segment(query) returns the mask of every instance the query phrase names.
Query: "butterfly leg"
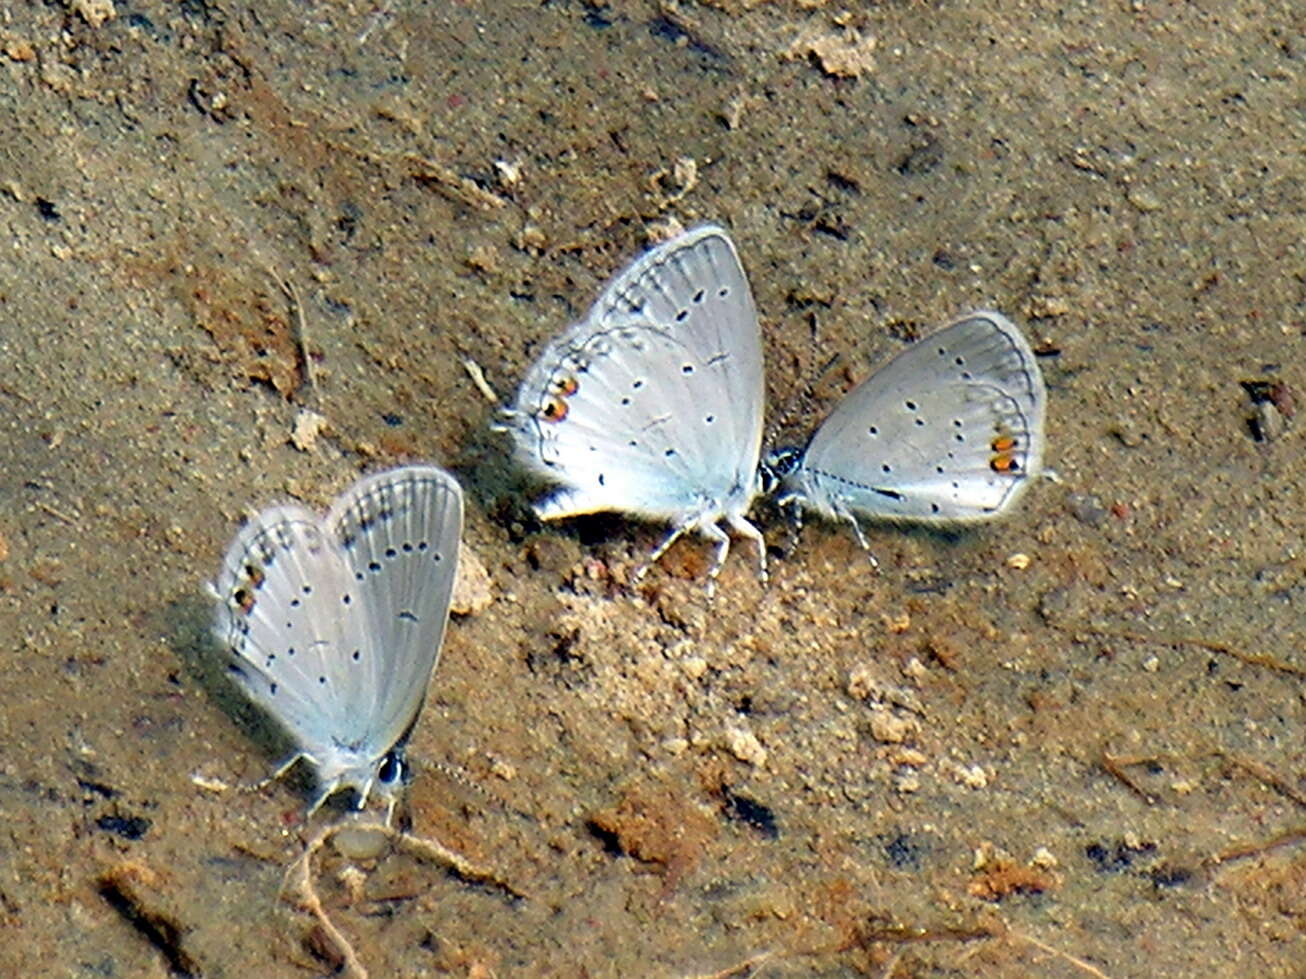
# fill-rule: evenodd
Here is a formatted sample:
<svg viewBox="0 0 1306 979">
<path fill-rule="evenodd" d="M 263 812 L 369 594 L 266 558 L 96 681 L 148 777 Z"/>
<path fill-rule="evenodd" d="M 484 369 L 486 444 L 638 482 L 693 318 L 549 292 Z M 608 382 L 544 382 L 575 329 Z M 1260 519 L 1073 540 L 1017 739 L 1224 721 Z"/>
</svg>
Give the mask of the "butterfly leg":
<svg viewBox="0 0 1306 979">
<path fill-rule="evenodd" d="M 790 494 L 776 500 L 776 504 L 789 520 L 791 531 L 787 555 L 793 553 L 797 548 L 803 525 L 803 510 L 801 502 L 796 494 Z"/>
<path fill-rule="evenodd" d="M 312 817 L 335 792 L 341 787 L 340 782 L 337 780 L 330 783 L 321 789 L 305 814 L 304 820 L 307 823 Z"/>
<path fill-rule="evenodd" d="M 260 791 L 272 783 L 277 781 L 289 772 L 298 762 L 303 761 L 316 765 L 317 761 L 305 752 L 300 751 L 293 754 L 283 762 L 269 775 L 245 787 L 243 791 Z"/>
<path fill-rule="evenodd" d="M 730 536 L 715 523 L 702 523 L 697 528 L 699 533 L 710 541 L 716 544 L 716 556 L 712 567 L 709 571 L 708 598 L 714 596 L 716 580 L 724 564 L 730 548 Z"/>
<path fill-rule="evenodd" d="M 737 514 L 733 514 L 728 517 L 729 526 L 742 536 L 754 542 L 758 553 L 758 578 L 764 586 L 768 582 L 766 542 L 761 532 L 743 516 Z"/>
<path fill-rule="evenodd" d="M 687 532 L 697 528 L 693 521 L 688 521 L 674 527 L 668 535 L 653 551 L 648 558 L 635 572 L 633 579 L 637 582 L 642 580 L 650 569 L 670 548 L 677 540 Z"/>
<path fill-rule="evenodd" d="M 838 517 L 850 525 L 860 546 L 867 556 L 873 570 L 879 570 L 879 563 L 871 549 L 863 531 L 854 513 L 846 508 L 841 507 L 836 511 Z"/>
</svg>

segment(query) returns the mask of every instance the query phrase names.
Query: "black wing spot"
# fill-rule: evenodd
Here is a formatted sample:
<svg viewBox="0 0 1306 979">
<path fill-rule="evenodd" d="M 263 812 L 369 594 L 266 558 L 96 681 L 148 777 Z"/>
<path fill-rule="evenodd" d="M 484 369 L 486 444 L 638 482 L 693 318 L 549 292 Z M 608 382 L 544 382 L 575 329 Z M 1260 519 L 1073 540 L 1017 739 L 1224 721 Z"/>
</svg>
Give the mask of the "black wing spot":
<svg viewBox="0 0 1306 979">
<path fill-rule="evenodd" d="M 623 396 L 620 402 L 622 406 L 627 406 L 631 404 L 631 399 L 627 396 Z"/>
<path fill-rule="evenodd" d="M 308 595 L 312 593 L 312 586 L 308 584 L 304 584 L 302 587 L 303 594 Z"/>
<path fill-rule="evenodd" d="M 349 593 L 345 593 L 342 597 L 342 603 L 347 606 L 352 603 L 352 598 Z"/>
<path fill-rule="evenodd" d="M 327 678 L 323 675 L 319 675 L 319 684 L 324 686 L 327 682 Z"/>
<path fill-rule="evenodd" d="M 887 474 L 892 472 L 892 468 L 890 464 L 886 463 L 881 465 L 882 472 Z"/>
<path fill-rule="evenodd" d="M 931 503 L 931 511 L 936 514 L 940 512 L 941 510 L 940 506 L 936 503 Z"/>
<path fill-rule="evenodd" d="M 687 309 L 681 309 L 676 313 L 675 318 L 676 322 L 683 322 L 687 319 L 689 312 Z"/>
<path fill-rule="evenodd" d="M 668 458 L 675 456 L 677 454 L 675 449 L 669 448 L 664 451 L 664 456 Z"/>
<path fill-rule="evenodd" d="M 269 686 L 269 691 L 270 695 L 275 696 L 277 692 L 278 688 L 277 683 L 273 682 Z"/>
<path fill-rule="evenodd" d="M 413 550 L 413 545 L 409 542 L 406 541 L 400 546 L 404 553 L 411 553 Z"/>
<path fill-rule="evenodd" d="M 873 437 L 878 436 L 879 430 L 877 426 L 871 425 L 868 429 L 868 434 Z"/>
<path fill-rule="evenodd" d="M 357 662 L 361 661 L 361 651 L 357 649 L 353 651 L 352 656 L 353 661 Z"/>
<path fill-rule="evenodd" d="M 727 297 L 730 293 L 730 286 L 722 286 L 718 291 L 718 296 L 722 298 Z"/>
<path fill-rule="evenodd" d="M 715 419 L 715 415 L 709 415 L 705 417 L 705 423 L 710 424 L 714 423 Z"/>
<path fill-rule="evenodd" d="M 429 545 L 427 541 L 420 541 L 417 546 L 418 552 L 424 552 L 428 549 Z"/>
<path fill-rule="evenodd" d="M 918 427 L 924 427 L 925 423 L 924 419 L 917 417 L 915 420 L 915 425 Z"/>
<path fill-rule="evenodd" d="M 381 571 L 381 565 L 374 560 L 369 562 L 368 566 L 368 570 L 374 573 Z"/>
<path fill-rule="evenodd" d="M 642 379 L 637 379 L 633 381 L 632 386 L 633 389 L 637 390 L 643 387 L 646 382 Z"/>
<path fill-rule="evenodd" d="M 692 301 L 696 304 L 700 303 L 704 300 L 705 296 L 705 290 L 699 289 L 694 295 Z"/>
<path fill-rule="evenodd" d="M 914 412 L 918 410 L 918 406 L 916 402 L 908 400 L 903 403 L 908 410 Z"/>
<path fill-rule="evenodd" d="M 395 548 L 389 547 L 385 550 L 384 554 L 387 558 L 392 559 L 397 556 L 397 552 Z"/>
<path fill-rule="evenodd" d="M 693 365 L 689 363 L 682 365 L 682 373 L 687 375 L 693 373 L 695 369 Z"/>
<path fill-rule="evenodd" d="M 606 485 L 606 479 L 605 474 L 601 473 L 598 476 L 598 483 L 601 487 Z"/>
</svg>

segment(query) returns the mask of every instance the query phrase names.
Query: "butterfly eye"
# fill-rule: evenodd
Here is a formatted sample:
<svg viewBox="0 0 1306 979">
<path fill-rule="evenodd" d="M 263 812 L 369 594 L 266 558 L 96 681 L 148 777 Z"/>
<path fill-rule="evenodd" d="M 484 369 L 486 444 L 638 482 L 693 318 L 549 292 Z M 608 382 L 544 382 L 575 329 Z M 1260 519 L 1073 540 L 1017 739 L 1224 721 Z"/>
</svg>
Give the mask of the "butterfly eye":
<svg viewBox="0 0 1306 979">
<path fill-rule="evenodd" d="M 554 393 L 563 398 L 572 396 L 578 391 L 579 385 L 577 379 L 573 376 L 566 376 L 555 381 L 553 387 Z"/>
<path fill-rule="evenodd" d="M 395 751 L 391 751 L 386 755 L 378 769 L 377 777 L 384 784 L 392 784 L 399 780 L 403 773 L 403 763 Z"/>
<path fill-rule="evenodd" d="M 552 398 L 545 402 L 539 414 L 544 420 L 552 422 L 559 422 L 565 419 L 568 413 L 568 407 L 565 401 L 557 398 Z"/>
</svg>

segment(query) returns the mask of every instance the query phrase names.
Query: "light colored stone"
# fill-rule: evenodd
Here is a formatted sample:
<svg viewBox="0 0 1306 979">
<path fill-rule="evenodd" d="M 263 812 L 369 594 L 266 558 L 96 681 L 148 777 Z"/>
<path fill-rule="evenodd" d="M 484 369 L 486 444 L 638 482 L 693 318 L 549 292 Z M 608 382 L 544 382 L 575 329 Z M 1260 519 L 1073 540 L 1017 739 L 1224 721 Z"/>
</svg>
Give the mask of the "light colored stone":
<svg viewBox="0 0 1306 979">
<path fill-rule="evenodd" d="M 493 602 L 492 582 L 484 564 L 476 553 L 464 542 L 460 542 L 457 575 L 455 579 L 450 607 L 452 612 L 459 615 L 472 615 L 481 611 Z"/>
<path fill-rule="evenodd" d="M 758 767 L 764 766 L 767 760 L 768 755 L 766 750 L 757 738 L 751 731 L 744 728 L 727 728 L 726 733 L 726 742 L 730 751 L 740 760 Z"/>
</svg>

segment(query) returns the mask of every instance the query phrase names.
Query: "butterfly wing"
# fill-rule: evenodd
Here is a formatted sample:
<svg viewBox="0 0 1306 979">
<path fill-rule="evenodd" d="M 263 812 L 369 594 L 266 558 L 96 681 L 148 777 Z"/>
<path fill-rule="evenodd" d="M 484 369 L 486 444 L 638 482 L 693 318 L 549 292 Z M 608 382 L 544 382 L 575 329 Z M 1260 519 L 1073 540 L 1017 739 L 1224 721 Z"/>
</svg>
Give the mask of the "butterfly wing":
<svg viewBox="0 0 1306 979">
<path fill-rule="evenodd" d="M 318 763 L 331 756 L 349 718 L 348 696 L 340 681 L 340 651 L 351 639 L 350 611 L 340 599 L 354 588 L 335 547 L 314 513 L 296 505 L 283 505 L 266 509 L 242 529 L 229 548 L 214 587 L 220 599 L 215 626 L 217 637 L 231 652 L 231 674 L 249 697 L 280 723 L 308 756 Z"/>
<path fill-rule="evenodd" d="M 1038 364 L 1017 326 L 996 312 L 977 312 L 961 318 L 902 352 L 846 396 L 816 432 L 787 483 L 788 491 L 827 516 L 846 516 L 850 511 L 874 518 L 961 524 L 995 517 L 1011 506 L 1042 468 L 1046 394 Z"/>
<path fill-rule="evenodd" d="M 350 586 L 340 599 L 349 598 L 358 632 L 349 634 L 356 641 L 341 648 L 345 672 L 352 675 L 346 700 L 353 719 L 350 742 L 369 745 L 377 758 L 389 751 L 406 733 L 416 720 L 442 645 L 456 571 L 463 519 L 461 487 L 453 477 L 434 466 L 407 466 L 370 476 L 358 482 L 336 501 L 326 519 L 327 535 L 342 558 Z"/>
<path fill-rule="evenodd" d="M 705 226 L 681 235 L 644 255 L 609 284 L 588 316 L 546 347 L 523 383 L 508 425 L 528 466 L 562 487 L 536 509 L 546 519 L 609 510 L 674 521 L 715 512 L 745 512 L 754 494 L 761 437 L 764 387 L 758 318 L 747 280 L 732 243 L 721 228 Z"/>
</svg>

